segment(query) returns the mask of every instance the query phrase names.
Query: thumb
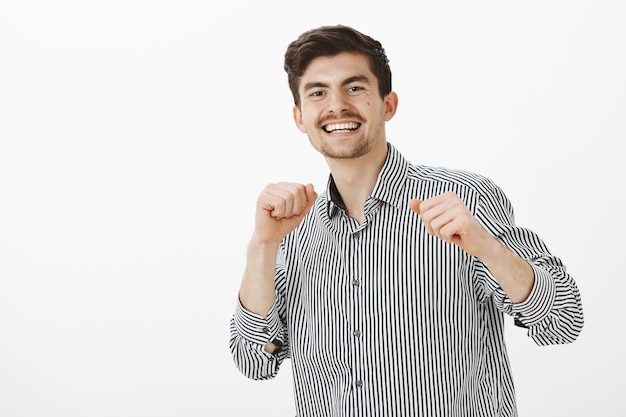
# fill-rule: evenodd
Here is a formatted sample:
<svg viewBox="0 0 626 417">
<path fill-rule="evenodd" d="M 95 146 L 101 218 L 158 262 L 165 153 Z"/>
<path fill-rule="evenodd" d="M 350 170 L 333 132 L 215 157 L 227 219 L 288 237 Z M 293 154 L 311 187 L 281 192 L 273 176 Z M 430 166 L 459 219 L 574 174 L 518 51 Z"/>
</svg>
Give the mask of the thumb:
<svg viewBox="0 0 626 417">
<path fill-rule="evenodd" d="M 409 201 L 409 205 L 410 209 L 414 211 L 415 213 L 420 214 L 420 206 L 422 202 L 422 200 L 416 199 L 412 199 Z"/>
<path fill-rule="evenodd" d="M 313 184 L 310 183 L 305 186 L 306 195 L 307 199 L 307 204 L 310 205 L 317 199 L 317 194 L 314 188 Z"/>
</svg>

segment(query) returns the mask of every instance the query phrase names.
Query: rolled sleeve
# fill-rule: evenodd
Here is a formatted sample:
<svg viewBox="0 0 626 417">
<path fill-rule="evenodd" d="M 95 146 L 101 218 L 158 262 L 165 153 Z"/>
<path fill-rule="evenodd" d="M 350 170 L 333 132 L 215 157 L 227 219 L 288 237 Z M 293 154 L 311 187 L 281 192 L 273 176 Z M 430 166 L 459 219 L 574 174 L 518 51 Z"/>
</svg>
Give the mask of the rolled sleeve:
<svg viewBox="0 0 626 417">
<path fill-rule="evenodd" d="M 233 318 L 234 327 L 236 331 L 241 337 L 250 342 L 262 345 L 265 345 L 268 341 L 272 341 L 277 339 L 281 333 L 281 321 L 276 306 L 275 302 L 269 310 L 267 317 L 263 317 L 244 308 L 239 300 L 236 306 Z"/>
<path fill-rule="evenodd" d="M 553 308 L 556 296 L 556 284 L 552 276 L 546 271 L 532 264 L 531 265 L 534 271 L 535 278 L 533 287 L 527 299 L 520 303 L 512 304 L 512 310 L 516 317 L 526 326 L 532 326 L 541 322 L 549 315 Z"/>
</svg>

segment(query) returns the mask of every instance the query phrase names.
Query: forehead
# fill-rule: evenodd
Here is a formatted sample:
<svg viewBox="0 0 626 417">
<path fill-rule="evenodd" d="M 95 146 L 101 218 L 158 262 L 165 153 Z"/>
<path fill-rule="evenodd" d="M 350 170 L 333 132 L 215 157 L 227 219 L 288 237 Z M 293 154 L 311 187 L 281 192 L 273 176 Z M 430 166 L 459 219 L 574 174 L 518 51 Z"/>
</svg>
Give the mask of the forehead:
<svg viewBox="0 0 626 417">
<path fill-rule="evenodd" d="M 334 56 L 326 56 L 313 59 L 306 68 L 302 75 L 300 85 L 302 86 L 308 83 L 322 83 L 326 84 L 341 83 L 347 79 L 358 76 L 367 78 L 371 83 L 375 83 L 376 79 L 369 66 L 369 60 L 365 55 L 354 53 L 341 53 Z"/>
</svg>

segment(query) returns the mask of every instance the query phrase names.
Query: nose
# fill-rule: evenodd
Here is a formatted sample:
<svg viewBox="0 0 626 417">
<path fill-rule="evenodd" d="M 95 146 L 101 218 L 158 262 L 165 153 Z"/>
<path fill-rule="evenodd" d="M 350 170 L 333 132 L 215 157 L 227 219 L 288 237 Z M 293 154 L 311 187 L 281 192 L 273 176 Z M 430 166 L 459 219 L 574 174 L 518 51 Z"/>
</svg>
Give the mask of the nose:
<svg viewBox="0 0 626 417">
<path fill-rule="evenodd" d="M 327 107 L 329 113 L 340 114 L 344 112 L 349 109 L 350 105 L 343 92 L 339 91 L 335 91 L 330 94 L 328 105 L 328 109 Z"/>
</svg>

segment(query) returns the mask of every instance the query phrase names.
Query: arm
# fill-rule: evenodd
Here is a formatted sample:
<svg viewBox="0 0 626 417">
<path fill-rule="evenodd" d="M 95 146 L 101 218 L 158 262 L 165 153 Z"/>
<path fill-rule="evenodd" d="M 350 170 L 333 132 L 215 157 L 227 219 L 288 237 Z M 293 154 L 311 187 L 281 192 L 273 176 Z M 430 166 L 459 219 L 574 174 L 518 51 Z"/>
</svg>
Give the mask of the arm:
<svg viewBox="0 0 626 417">
<path fill-rule="evenodd" d="M 312 185 L 304 185 L 292 183 L 269 184 L 259 196 L 257 201 L 254 232 L 247 249 L 246 264 L 239 293 L 239 302 L 231 322 L 231 336 L 230 345 L 233 356 L 240 370 L 249 377 L 256 379 L 272 377 L 277 370 L 278 364 L 273 355 L 277 350 L 276 342 L 286 342 L 286 336 L 281 321 L 279 311 L 285 307 L 278 296 L 275 282 L 277 253 L 283 238 L 297 227 L 312 206 L 317 196 Z"/>
<path fill-rule="evenodd" d="M 479 261 L 477 273 L 483 277 L 486 291 L 492 294 L 495 305 L 504 312 L 515 317 L 516 321 L 528 329 L 528 333 L 538 345 L 569 343 L 575 341 L 582 329 L 584 321 L 580 295 L 575 282 L 559 259 L 551 254 L 541 239 L 532 231 L 517 227 L 513 223 L 512 209 L 509 202 L 499 188 L 493 186 L 489 195 L 480 200 L 474 216 L 455 193 L 446 193 L 424 201 L 411 200 L 409 204 L 412 209 L 420 214 L 428 232 L 460 247 Z"/>
<path fill-rule="evenodd" d="M 518 303 L 526 300 L 534 285 L 534 272 L 530 264 L 509 249 L 497 238 L 484 229 L 457 195 L 452 192 L 448 192 L 424 201 L 415 199 L 410 201 L 411 209 L 420 214 L 428 232 L 447 242 L 456 244 L 469 254 L 478 258 L 484 263 L 513 303 Z"/>
</svg>

